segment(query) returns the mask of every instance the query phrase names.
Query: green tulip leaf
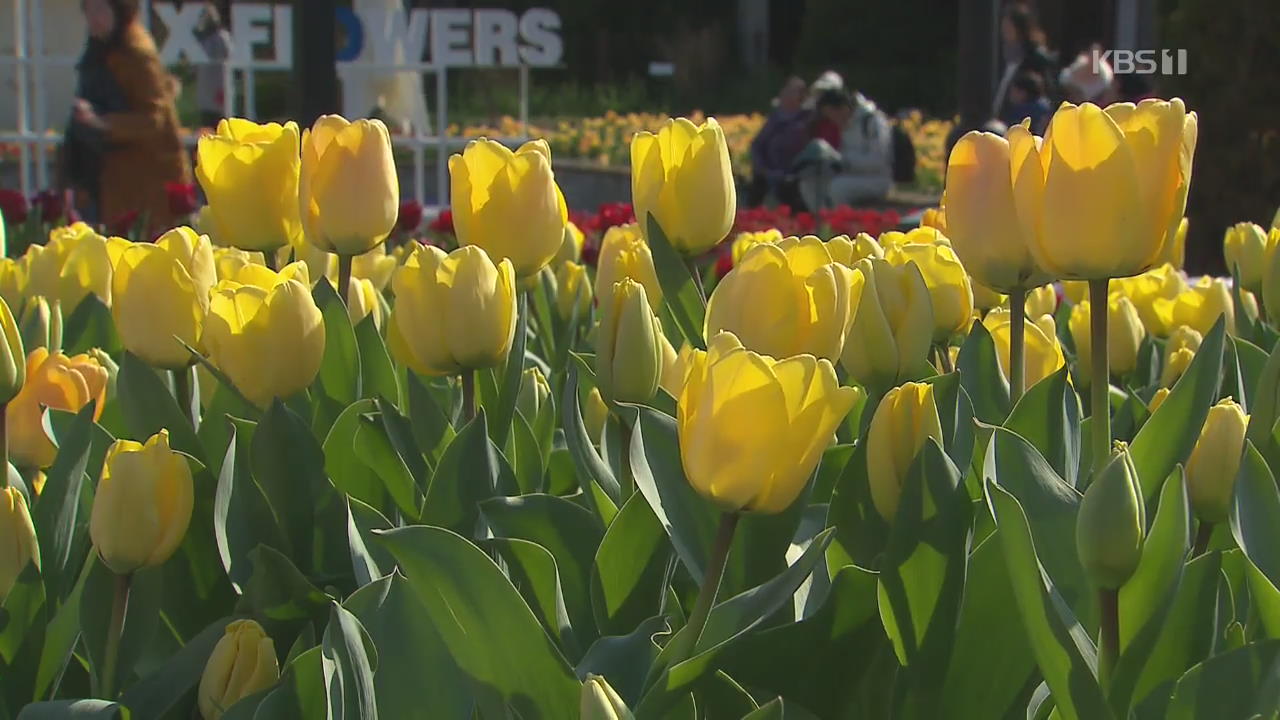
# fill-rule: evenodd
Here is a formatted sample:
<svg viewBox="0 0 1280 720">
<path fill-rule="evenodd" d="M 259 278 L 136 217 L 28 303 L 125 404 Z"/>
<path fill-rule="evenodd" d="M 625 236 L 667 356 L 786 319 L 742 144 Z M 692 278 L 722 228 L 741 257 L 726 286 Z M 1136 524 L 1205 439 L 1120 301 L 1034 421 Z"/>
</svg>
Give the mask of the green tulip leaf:
<svg viewBox="0 0 1280 720">
<path fill-rule="evenodd" d="M 482 542 L 483 547 L 495 549 L 506 564 L 508 576 L 530 608 L 538 615 L 548 633 L 555 639 L 562 654 L 569 660 L 579 658 L 582 652 L 569 617 L 557 561 L 551 552 L 542 546 L 532 541 L 510 538 L 492 538 Z"/>
<path fill-rule="evenodd" d="M 930 378 L 925 381 L 933 386 L 935 403 L 938 411 L 943 435 L 943 445 L 949 458 L 959 468 L 967 468 L 970 464 L 974 447 L 974 407 L 961 382 L 961 375 L 958 371 Z"/>
<path fill-rule="evenodd" d="M 0 606 L 0 660 L 6 667 L 5 683 L 11 683 L 18 674 L 25 681 L 32 680 L 36 669 L 19 662 L 22 651 L 29 641 L 39 642 L 39 636 L 43 628 L 41 622 L 46 601 L 45 588 L 38 568 L 29 561 L 18 574 Z"/>
<path fill-rule="evenodd" d="M 1273 467 L 1280 467 L 1280 448 L 1272 436 L 1272 431 L 1280 417 L 1280 344 L 1276 344 L 1268 356 L 1264 366 L 1256 381 L 1256 392 L 1249 397 L 1249 421 L 1247 436 Z"/>
<path fill-rule="evenodd" d="M 362 424 L 362 417 L 374 414 L 376 410 L 375 400 L 361 399 L 351 404 L 338 415 L 326 435 L 322 446 L 326 472 L 335 487 L 342 493 L 384 513 L 391 513 L 385 486 L 375 471 L 357 451 L 354 440 L 358 430 Z"/>
<path fill-rule="evenodd" d="M 514 485 L 514 480 L 510 478 L 511 471 L 488 436 L 486 413 L 481 409 L 474 420 L 463 428 L 449 445 L 436 468 L 426 494 L 421 514 L 421 521 L 470 536 L 474 534 L 479 517 L 479 503 L 498 494 L 498 488 L 508 483 Z"/>
<path fill-rule="evenodd" d="M 360 622 L 377 648 L 379 664 L 373 677 L 378 706 L 385 717 L 417 717 L 428 707 L 432 718 L 467 720 L 471 717 L 471 694 L 467 680 L 450 654 L 435 625 L 429 618 L 427 608 L 402 575 L 392 574 L 361 587 L 347 599 L 344 605 Z"/>
<path fill-rule="evenodd" d="M 37 535 L 41 559 L 41 570 L 46 592 L 55 600 L 65 597 L 75 583 L 79 568 L 71 566 L 72 558 L 81 559 L 87 546 L 87 520 L 96 479 L 100 476 L 104 453 L 113 438 L 93 421 L 94 405 L 90 402 L 76 414 L 62 413 L 72 419 L 69 425 L 52 433 L 59 447 L 54 463 L 46 472 L 46 480 L 38 502 L 31 509 L 32 522 L 39 531 Z M 55 425 L 52 409 L 48 415 L 51 425 Z M 88 475 L 92 464 L 92 480 Z"/>
<path fill-rule="evenodd" d="M 260 544 L 285 549 L 285 540 L 269 502 L 262 489 L 249 471 L 249 451 L 256 425 L 248 421 L 237 421 L 233 426 L 218 478 L 213 507 L 214 536 L 222 566 L 237 592 L 250 576 L 250 552 Z"/>
<path fill-rule="evenodd" d="M 435 625 L 447 650 L 478 695 L 482 705 L 509 705 L 523 717 L 568 718 L 576 716 L 580 687 L 571 669 L 524 600 L 489 557 L 466 539 L 441 527 L 413 526 L 378 534 L 394 556 L 427 612 L 423 616 Z"/>
<path fill-rule="evenodd" d="M 1036 448 L 1057 474 L 1071 486 L 1078 486 L 1078 473 L 1080 466 L 1081 412 L 1079 398 L 1069 380 L 1068 366 L 1064 367 L 1030 388 L 1014 408 L 1004 426 L 1019 435 Z"/>
<path fill-rule="evenodd" d="M 647 672 L 657 658 L 661 649 L 654 641 L 655 636 L 668 635 L 670 630 L 667 620 L 660 615 L 646 619 L 638 624 L 632 632 L 618 636 L 603 636 L 597 639 L 583 656 L 575 670 L 577 677 L 583 680 L 590 674 L 604 676 L 610 685 L 629 706 L 638 702 L 643 691 Z"/>
<path fill-rule="evenodd" d="M 268 546 L 260 545 L 249 554 L 250 577 L 243 585 L 243 595 L 238 610 L 275 621 L 320 620 L 327 611 L 331 598 L 312 584 L 287 556 Z"/>
<path fill-rule="evenodd" d="M 1129 450 L 1151 515 L 1162 483 L 1176 465 L 1187 461 L 1210 408 L 1216 400 L 1222 373 L 1225 330 L 1224 319 L 1220 318 L 1205 337 L 1190 366 L 1174 386 L 1169 396 L 1151 416 L 1133 440 Z"/>
<path fill-rule="evenodd" d="M 116 677 L 112 684 L 117 689 L 127 686 L 136 664 L 143 656 L 160 624 L 160 608 L 162 593 L 162 574 L 160 568 L 148 568 L 134 573 L 128 583 L 129 588 L 123 630 L 119 644 Z M 80 620 L 81 632 L 95 694 L 100 693 L 105 679 L 105 655 L 115 596 L 120 582 L 95 553 L 91 558 L 92 566 L 85 581 L 84 597 L 93 601 L 80 603 Z"/>
<path fill-rule="evenodd" d="M 96 564 L 96 550 L 88 550 L 89 558 L 82 563 L 78 579 L 73 588 L 56 612 L 49 615 L 50 619 L 45 629 L 44 640 L 36 669 L 33 697 L 37 698 L 54 696 L 72 656 L 73 651 L 81 636 L 80 607 L 85 585 Z"/>
<path fill-rule="evenodd" d="M 423 493 L 405 461 L 388 435 L 387 427 L 380 416 L 360 415 L 352 440 L 354 452 L 377 477 L 396 507 L 405 519 L 416 520 L 423 503 Z"/>
<path fill-rule="evenodd" d="M 620 502 L 621 488 L 612 471 L 596 450 L 585 425 L 579 400 L 579 372 L 576 364 L 570 364 L 561 399 L 561 409 L 566 442 L 578 472 L 578 481 L 582 488 L 584 499 L 590 503 L 595 502 L 596 495 L 590 486 L 595 484 L 615 506 Z M 603 518 L 605 513 L 598 506 L 595 511 Z"/>
<path fill-rule="evenodd" d="M 1010 386 L 1000 369 L 998 355 L 993 338 L 982 322 L 976 320 L 959 351 L 957 362 L 961 383 L 972 400 L 975 417 L 986 423 L 996 425 L 1002 424 L 1010 412 Z"/>
<path fill-rule="evenodd" d="M 89 699 L 80 699 L 76 700 L 59 700 L 33 703 L 23 708 L 18 715 L 18 720 L 129 720 L 132 716 L 128 708 L 123 705 L 103 700 Z"/>
<path fill-rule="evenodd" d="M 514 431 L 508 436 L 508 448 L 506 454 L 511 462 L 520 494 L 529 494 L 541 491 L 543 474 L 543 452 L 533 430 L 522 414 L 517 412 L 512 416 Z"/>
<path fill-rule="evenodd" d="M 350 319 L 346 304 L 326 277 L 321 277 L 314 286 L 312 295 L 323 317 L 325 333 L 324 351 L 317 380 L 325 395 L 345 406 L 361 397 L 361 380 L 362 368 L 358 341 Z"/>
<path fill-rule="evenodd" d="M 379 397 L 374 402 L 383 428 L 395 451 L 405 465 L 419 491 L 425 493 L 428 486 L 433 465 L 426 457 L 418 445 L 414 434 L 411 420 L 402 413 L 391 400 Z"/>
<path fill-rule="evenodd" d="M 1280 704 L 1280 684 L 1275 681 L 1280 668 L 1280 640 L 1263 640 L 1215 656 L 1192 668 L 1178 680 L 1167 709 L 1166 720 L 1197 720 L 1211 717 L 1215 720 L 1249 720 L 1260 717 L 1273 717 Z"/>
<path fill-rule="evenodd" d="M 68 314 L 64 311 L 62 350 L 69 356 L 87 352 L 94 348 L 99 348 L 114 356 L 123 348 L 116 330 L 110 308 L 95 294 L 90 293 Z"/>
<path fill-rule="evenodd" d="M 165 428 L 169 431 L 171 447 L 193 456 L 207 465 L 205 450 L 197 438 L 190 419 L 180 408 L 170 389 L 169 383 L 141 360 L 129 352 L 122 356 L 116 387 L 121 406 L 131 437 L 141 442 Z"/>
<path fill-rule="evenodd" d="M 833 545 L 854 564 L 863 567 L 876 567 L 888 540 L 890 527 L 875 508 L 871 497 L 867 466 L 866 442 L 858 442 L 848 460 L 831 496 L 826 524 L 836 528 L 836 537 Z"/>
<path fill-rule="evenodd" d="M 436 384 L 429 384 L 410 370 L 406 376 L 406 382 L 408 401 L 408 416 L 412 433 L 418 447 L 424 454 L 433 468 L 455 436 L 452 420 L 455 414 L 454 398 L 447 388 Z M 436 396 L 441 395 L 448 402 L 442 403 Z"/>
<path fill-rule="evenodd" d="M 646 239 L 651 249 L 658 281 L 663 291 L 664 303 L 687 341 L 696 348 L 705 348 L 704 331 L 705 302 L 700 294 L 686 259 L 671 245 L 666 235 L 653 215 L 639 219 L 644 225 Z"/>
<path fill-rule="evenodd" d="M 1273 474 L 1251 440 L 1246 442 L 1240 469 L 1236 478 L 1230 520 L 1232 535 L 1247 559 L 1247 579 L 1268 637 L 1280 638 L 1280 584 L 1280 495 Z"/>
<path fill-rule="evenodd" d="M 321 647 L 321 660 L 328 697 L 328 717 L 337 719 L 366 720 L 377 720 L 379 712 L 374 677 L 378 664 L 377 650 L 368 633 L 355 615 L 337 603 L 333 603 L 328 624 L 323 635 Z"/>
<path fill-rule="evenodd" d="M 380 398 L 394 402 L 399 398 L 399 390 L 394 366 L 372 315 L 368 315 L 355 325 L 354 331 L 360 360 L 359 367 L 363 397 Z"/>
<path fill-rule="evenodd" d="M 380 512 L 357 499 L 347 497 L 347 539 L 357 586 L 362 587 L 383 576 L 394 567 L 394 561 L 381 546 L 376 544 L 373 539 L 373 531 L 378 530 L 385 530 L 394 526 Z"/>
<path fill-rule="evenodd" d="M 811 500 L 817 503 L 829 503 L 837 485 L 855 451 L 855 445 L 851 443 L 843 443 L 826 448 L 823 453 L 814 482 Z"/>
<path fill-rule="evenodd" d="M 327 716 L 328 706 L 322 661 L 321 647 L 314 646 L 296 655 L 282 671 L 282 677 L 276 685 L 260 694 L 248 697 L 233 705 L 223 716 L 223 720 L 272 720 L 276 718 L 317 718 Z"/>
<path fill-rule="evenodd" d="M 496 403 L 490 412 L 492 418 L 491 431 L 494 443 L 497 447 L 504 447 L 516 410 L 516 404 L 524 365 L 529 315 L 527 294 L 522 292 L 518 294 L 517 316 L 514 337 L 500 380 Z"/>
<path fill-rule="evenodd" d="M 660 614 L 666 569 L 670 561 L 670 546 L 662 527 L 643 494 L 635 493 L 626 502 L 610 524 L 596 549 L 591 578 L 591 600 L 595 624 L 603 634 L 623 635 L 646 620 Z"/>
<path fill-rule="evenodd" d="M 337 504 L 337 495 L 332 492 L 332 484 L 325 472 L 325 456 L 321 445 L 304 419 L 278 399 L 270 406 L 255 429 L 250 446 L 250 462 L 253 475 L 269 502 L 278 523 L 289 545 L 287 554 L 305 568 L 312 561 L 314 541 L 325 539 L 327 530 L 333 530 L 336 537 L 341 537 L 345 525 L 317 530 L 317 520 L 322 517 L 323 506 L 319 503 Z M 299 502 L 299 498 L 314 498 L 313 502 Z M 342 556 L 346 556 L 344 543 Z"/>
<path fill-rule="evenodd" d="M 224 617 L 213 622 L 165 660 L 161 666 L 128 688 L 121 696 L 121 703 L 141 718 L 161 718 L 178 704 L 191 689 L 197 686 L 215 646 L 224 635 L 226 626 L 236 618 Z"/>
</svg>

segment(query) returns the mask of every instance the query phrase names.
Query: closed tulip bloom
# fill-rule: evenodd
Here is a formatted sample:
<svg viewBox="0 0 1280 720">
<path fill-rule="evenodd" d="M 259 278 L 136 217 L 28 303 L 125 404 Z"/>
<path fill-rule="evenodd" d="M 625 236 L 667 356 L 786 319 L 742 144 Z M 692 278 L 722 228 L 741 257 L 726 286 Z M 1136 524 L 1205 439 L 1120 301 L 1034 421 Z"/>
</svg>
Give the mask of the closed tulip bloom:
<svg viewBox="0 0 1280 720">
<path fill-rule="evenodd" d="M 686 343 L 678 353 L 664 334 L 661 338 L 663 365 L 660 387 L 674 398 L 678 397 L 682 388 L 687 370 L 688 361 L 691 356 L 692 348 Z"/>
<path fill-rule="evenodd" d="M 0 257 L 0 296 L 11 308 L 20 309 L 26 292 L 27 282 L 27 270 L 29 263 L 24 263 L 17 259 L 6 257 Z"/>
<path fill-rule="evenodd" d="M 359 278 L 353 277 L 349 286 L 347 304 L 348 316 L 353 326 L 357 325 L 367 317 L 372 317 L 376 328 L 381 329 L 385 318 L 388 312 L 383 303 L 380 294 L 371 281 L 365 278 Z"/>
<path fill-rule="evenodd" d="M 1192 509 L 1202 522 L 1219 523 L 1226 520 L 1231 506 L 1235 481 L 1241 461 L 1244 440 L 1249 418 L 1240 405 L 1227 397 L 1211 407 L 1186 466 L 1186 478 Z"/>
<path fill-rule="evenodd" d="M 1030 318 L 1038 318 L 1044 315 L 1052 315 L 1056 314 L 1058 299 L 1055 287 L 1051 284 L 1047 284 L 1028 290 L 1025 307 L 1026 316 Z"/>
<path fill-rule="evenodd" d="M 933 312 L 928 289 L 915 262 L 895 266 L 884 260 L 869 258 L 861 261 L 856 266 L 857 274 L 863 278 L 861 283 L 855 280 L 853 287 L 858 294 L 854 316 L 841 356 L 841 362 L 852 378 L 865 385 L 888 387 L 906 378 L 918 367 L 926 361 L 934 329 Z"/>
<path fill-rule="evenodd" d="M 144 443 L 128 440 L 117 440 L 108 449 L 96 492 L 90 520 L 90 536 L 103 562 L 116 574 L 125 575 L 143 568 L 161 565 L 175 552 L 187 531 L 194 503 L 192 472 L 184 456 L 170 449 L 167 430 L 162 430 Z"/>
<path fill-rule="evenodd" d="M 662 305 L 663 293 L 657 277 L 651 251 L 635 223 L 610 227 L 604 234 L 597 260 L 594 296 L 606 297 L 615 283 L 629 277 L 643 285 L 651 305 L 656 308 Z"/>
<path fill-rule="evenodd" d="M 108 373 L 97 360 L 87 354 L 68 357 L 60 352 L 51 353 L 45 348 L 35 348 L 26 357 L 26 378 L 21 390 L 9 403 L 6 412 L 6 427 L 11 461 L 20 468 L 41 469 L 51 466 L 57 451 L 44 429 L 42 419 L 45 408 L 76 412 L 91 402 L 95 404 L 95 420 L 101 415 L 107 389 Z"/>
<path fill-rule="evenodd" d="M 907 245 L 942 245 L 951 246 L 951 242 L 948 236 L 935 227 L 922 225 L 905 232 L 894 230 L 883 232 L 878 239 L 878 243 L 886 253 L 891 249 Z"/>
<path fill-rule="evenodd" d="M 596 372 L 598 385 L 604 398 L 615 402 L 645 403 L 652 399 L 657 390 L 663 372 L 662 337 L 661 326 L 648 303 L 644 287 L 628 278 L 614 285 L 609 295 L 601 298 L 601 322 L 596 344 Z"/>
<path fill-rule="evenodd" d="M 1125 443 L 1117 442 L 1109 457 L 1100 465 L 1082 499 L 1077 516 L 1076 539 L 1078 555 L 1086 575 L 1095 586 L 1105 589 L 1118 589 L 1131 577 L 1139 562 L 1145 537 L 1145 512 L 1143 498 L 1136 471 Z"/>
<path fill-rule="evenodd" d="M 169 369 L 185 368 L 194 362 L 194 357 L 182 343 L 200 349 L 200 338 L 205 317 L 208 311 L 210 286 L 199 286 L 182 262 L 178 254 L 159 244 L 139 243 L 129 248 L 116 266 L 113 284 L 114 299 L 112 314 L 123 345 L 129 351 L 154 367 Z M 212 257 L 206 246 L 209 257 L 207 280 L 212 280 Z"/>
<path fill-rule="evenodd" d="M 557 312 L 562 319 L 567 320 L 573 317 L 576 308 L 577 317 L 581 319 L 588 317 L 593 300 L 592 287 L 585 267 L 573 261 L 565 261 L 556 270 L 556 300 Z"/>
<path fill-rule="evenodd" d="M 571 221 L 567 221 L 562 242 L 551 264 L 556 267 L 565 262 L 571 262 L 580 263 L 582 252 L 585 242 L 585 235 L 577 225 Z"/>
<path fill-rule="evenodd" d="M 1133 371 L 1137 365 L 1138 352 L 1145 334 L 1143 326 L 1133 305 L 1128 298 L 1112 292 L 1109 299 L 1107 328 L 1108 332 L 1108 355 L 1111 374 L 1116 377 L 1121 377 Z M 1075 345 L 1079 375 L 1078 380 L 1087 385 L 1091 378 L 1091 360 L 1090 303 L 1086 301 L 1072 307 L 1068 327 Z"/>
<path fill-rule="evenodd" d="M 26 375 L 26 353 L 17 323 L 7 303 L 0 297 L 0 351 L 0 404 L 8 403 L 18 394 L 23 385 Z"/>
<path fill-rule="evenodd" d="M 945 207 L 941 206 L 935 208 L 927 208 L 922 212 L 920 226 L 936 228 L 945 234 L 948 228 L 947 223 L 947 216 Z"/>
<path fill-rule="evenodd" d="M 1171 239 L 1166 241 L 1161 257 L 1157 264 L 1167 264 L 1176 269 L 1183 269 L 1185 262 L 1185 254 L 1186 240 L 1189 228 L 1188 218 L 1182 217 Z"/>
<path fill-rule="evenodd" d="M 974 306 L 976 310 L 985 311 L 998 307 L 1008 302 L 1008 297 L 977 282 L 972 282 L 971 285 L 974 301 Z"/>
<path fill-rule="evenodd" d="M 1156 311 L 1161 317 L 1161 322 L 1172 328 L 1184 325 L 1191 327 L 1203 335 L 1208 333 L 1220 317 L 1225 317 L 1226 331 L 1234 335 L 1235 329 L 1235 310 L 1230 288 L 1223 279 L 1205 276 L 1170 300 L 1155 300 Z"/>
<path fill-rule="evenodd" d="M 1052 315 L 1040 315 L 1035 322 L 1024 320 L 1024 392 L 1065 365 L 1065 357 L 1056 334 L 1056 325 Z M 1008 382 L 1011 345 L 1012 316 L 1008 311 L 998 310 L 989 314 L 984 322 L 992 337 L 998 352 L 999 370 Z"/>
<path fill-rule="evenodd" d="M 617 693 L 612 688 L 604 677 L 588 673 L 587 679 L 583 682 L 580 700 L 579 720 L 628 720 L 634 716 Z"/>
<path fill-rule="evenodd" d="M 251 251 L 246 251 L 231 247 L 214 247 L 213 252 L 216 280 L 234 279 L 241 268 L 249 264 L 265 265 L 265 258 L 261 252 Z"/>
<path fill-rule="evenodd" d="M 302 261 L 296 261 L 285 266 L 278 271 L 272 270 L 264 265 L 253 263 L 241 266 L 223 280 L 242 285 L 252 286 L 265 290 L 269 290 L 290 280 L 294 280 L 306 288 L 311 288 L 312 282 L 307 265 Z"/>
<path fill-rule="evenodd" d="M 775 514 L 786 510 L 803 491 L 838 425 L 863 394 L 861 390 L 841 386 L 829 361 L 802 354 L 781 360 L 746 350 L 730 332 L 713 336 L 706 351 L 691 351 L 687 378 L 677 403 L 677 422 L 682 464 L 687 478 L 696 491 L 724 512 L 746 511 Z"/>
<path fill-rule="evenodd" d="M 392 276 L 399 263 L 396 256 L 388 254 L 384 245 L 380 245 L 371 250 L 354 258 L 352 265 L 352 277 L 357 278 L 368 279 L 379 292 L 383 292 L 389 284 Z"/>
<path fill-rule="evenodd" d="M 532 423 L 544 405 L 550 401 L 551 390 L 546 378 L 537 366 L 532 366 L 525 369 L 522 373 L 516 407 L 528 422 Z"/>
<path fill-rule="evenodd" d="M 914 460 L 924 447 L 927 439 L 931 438 L 941 445 L 943 440 L 932 384 L 909 382 L 890 390 L 881 400 L 870 423 L 867 436 L 867 473 L 873 504 L 880 515 L 888 522 L 892 522 L 898 508 L 903 484 Z"/>
<path fill-rule="evenodd" d="M 1136 104 L 1118 103 L 1103 109 L 1089 103 L 1078 106 L 1065 102 L 1053 115 L 1038 155 L 1030 160 L 1043 168 L 1043 199 L 1039 204 L 1039 230 L 1030 246 L 1037 265 L 1053 277 L 1084 280 L 1132 276 L 1148 270 L 1162 260 L 1166 242 L 1172 242 L 1184 212 L 1197 133 L 1197 115 L 1187 112 L 1181 99 L 1169 101 L 1149 99 Z"/>
<path fill-rule="evenodd" d="M 1037 230 L 1037 205 L 1043 182 L 1035 137 L 1025 125 L 1009 127 L 1008 138 L 985 132 L 969 132 L 960 138 L 951 152 L 946 173 L 946 231 L 957 254 L 977 282 L 1002 292 L 1042 285 L 1052 278 L 1037 266 L 1029 250 Z"/>
<path fill-rule="evenodd" d="M 382 243 L 395 226 L 399 210 L 399 186 L 388 130 L 381 120 L 361 119 L 351 123 L 339 115 L 323 115 L 302 135 L 299 186 L 300 213 L 306 241 L 326 251 L 345 256 L 359 255 Z"/>
<path fill-rule="evenodd" d="M 1182 346 L 1167 355 L 1161 373 L 1160 383 L 1162 387 L 1171 388 L 1186 371 L 1195 357 L 1195 351 Z"/>
<path fill-rule="evenodd" d="M 657 134 L 641 131 L 636 134 L 631 144 L 632 191 L 635 214 L 643 234 L 648 232 L 648 217 L 652 214 L 671 245 L 685 255 L 700 255 L 721 242 L 730 231 L 736 214 L 736 195 L 730 158 L 723 130 L 714 118 L 709 118 L 699 127 L 683 117 L 669 120 Z"/>
<path fill-rule="evenodd" d="M 58 300 L 67 312 L 72 312 L 88 295 L 93 295 L 110 307 L 112 299 L 112 269 L 120 255 L 131 243 L 123 239 L 104 237 L 91 231 L 75 233 L 53 233 L 49 244 L 40 251 L 32 253 L 29 268 L 30 273 L 27 291 L 30 295 L 39 295 Z"/>
<path fill-rule="evenodd" d="M 207 293 L 218 280 L 212 242 L 208 236 L 197 233 L 194 229 L 186 226 L 179 226 L 168 231 L 155 240 L 154 244 L 167 250 L 178 260 L 191 277 L 196 287 Z"/>
<path fill-rule="evenodd" d="M 60 303 L 55 300 L 51 303 L 42 296 L 33 296 L 26 301 L 19 322 L 19 329 L 25 349 L 28 353 L 38 347 L 48 348 L 56 351 L 61 348 L 62 332 L 61 333 L 62 320 Z"/>
<path fill-rule="evenodd" d="M 203 343 L 214 365 L 224 372 L 246 399 L 264 408 L 275 398 L 287 398 L 307 388 L 318 374 L 325 346 L 325 330 L 322 315 L 307 287 L 296 279 L 284 279 L 269 287 L 225 281 L 216 286 L 212 295 L 203 333 Z"/>
<path fill-rule="evenodd" d="M 1165 337 L 1173 330 L 1171 310 L 1161 301 L 1174 300 L 1178 295 L 1187 290 L 1188 286 L 1181 272 L 1171 265 L 1165 264 L 1142 274 L 1133 277 L 1114 280 L 1111 284 L 1112 292 L 1121 294 L 1129 298 L 1137 310 L 1148 333 L 1158 337 Z"/>
<path fill-rule="evenodd" d="M 451 180 L 451 204 L 455 231 L 460 246 L 477 245 L 495 259 L 509 259 L 518 277 L 533 276 L 556 255 L 563 242 L 568 215 L 564 199 L 554 179 L 549 147 L 544 140 L 529 141 L 514 152 L 497 142 L 481 138 L 469 142 L 462 153 L 453 155 L 449 160 Z"/>
<path fill-rule="evenodd" d="M 393 278 L 392 284 L 396 300 L 389 323 L 389 347 L 398 361 L 422 375 L 446 375 L 499 365 L 506 358 L 514 336 L 516 320 L 515 273 L 510 260 L 505 259 L 495 264 L 480 247 L 464 246 L 448 254 L 433 246 L 418 245 Z"/>
<path fill-rule="evenodd" d="M 198 695 L 198 707 L 204 720 L 219 720 L 224 712 L 241 699 L 272 686 L 279 680 L 279 669 L 274 643 L 259 624 L 252 620 L 237 620 L 227 625 L 207 662 L 200 681 Z"/>
<path fill-rule="evenodd" d="M 738 233 L 734 240 L 730 249 L 734 267 L 738 265 L 749 250 L 762 243 L 776 243 L 781 241 L 784 237 L 779 229 L 774 228 L 768 230 L 753 232 L 748 231 Z"/>
<path fill-rule="evenodd" d="M 854 272 L 846 266 L 833 262 L 822 241 L 812 235 L 801 238 L 789 237 L 778 243 L 762 244 L 751 249 L 737 266 L 720 281 L 708 302 L 705 324 L 706 336 L 711 337 L 722 331 L 732 332 L 747 349 L 779 359 L 807 353 L 833 361 L 839 357 L 856 306 L 853 294 Z"/>
<path fill-rule="evenodd" d="M 1167 399 L 1171 391 L 1169 387 L 1159 387 L 1148 404 L 1148 411 L 1153 414 Z"/>
<path fill-rule="evenodd" d="M 302 233 L 299 205 L 300 149 L 299 130 L 295 122 L 258 124 L 238 117 L 221 120 L 214 134 L 201 137 L 198 144 L 196 175 L 208 199 L 215 240 L 221 244 L 248 250 L 271 251 L 295 241 Z"/>
<path fill-rule="evenodd" d="M 6 598 L 28 563 L 34 564 L 38 570 L 41 565 L 40 551 L 25 497 L 15 486 L 0 487 L 0 603 Z"/>
<path fill-rule="evenodd" d="M 587 395 L 582 411 L 584 420 L 584 424 L 590 438 L 594 444 L 599 444 L 609 415 L 609 410 L 598 388 L 592 388 Z"/>
<path fill-rule="evenodd" d="M 1186 348 L 1194 352 L 1198 350 L 1203 341 L 1203 334 L 1196 330 L 1186 325 L 1180 325 L 1170 335 L 1166 343 L 1165 352 L 1166 358 L 1173 353 L 1182 348 Z"/>
<path fill-rule="evenodd" d="M 891 264 L 900 266 L 912 261 L 918 266 L 927 286 L 933 309 L 933 341 L 942 342 L 956 332 L 962 332 L 969 326 L 975 308 L 969 276 L 952 248 L 941 244 L 927 244 L 908 243 L 886 251 L 886 258 Z"/>
<path fill-rule="evenodd" d="M 1228 272 L 1237 273 L 1242 286 L 1249 289 L 1260 289 L 1266 264 L 1264 257 L 1266 253 L 1268 237 L 1266 231 L 1256 223 L 1240 222 L 1228 228 L 1224 234 L 1223 249 Z"/>
<path fill-rule="evenodd" d="M 885 253 L 878 242 L 867 233 L 863 232 L 850 239 L 848 235 L 839 235 L 827 241 L 826 246 L 833 260 L 849 267 L 854 267 L 858 261 L 868 257 L 883 258 Z"/>
</svg>

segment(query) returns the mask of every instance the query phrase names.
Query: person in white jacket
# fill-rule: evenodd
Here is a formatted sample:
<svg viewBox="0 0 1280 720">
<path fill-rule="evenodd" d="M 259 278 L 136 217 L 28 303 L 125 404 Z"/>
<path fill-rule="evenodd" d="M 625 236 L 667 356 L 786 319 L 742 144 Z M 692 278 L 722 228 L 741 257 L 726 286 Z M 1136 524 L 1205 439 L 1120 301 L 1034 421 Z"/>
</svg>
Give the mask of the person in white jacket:
<svg viewBox="0 0 1280 720">
<path fill-rule="evenodd" d="M 839 128 L 839 136 L 815 139 L 803 156 L 824 158 L 826 162 L 814 163 L 804 170 L 800 186 L 806 204 L 812 209 L 878 201 L 885 198 L 892 186 L 893 176 L 892 129 L 888 119 L 871 100 L 856 91 L 852 96 L 836 91 L 827 91 L 818 99 L 818 111 L 825 125 Z M 837 148 L 831 140 L 838 140 Z"/>
</svg>

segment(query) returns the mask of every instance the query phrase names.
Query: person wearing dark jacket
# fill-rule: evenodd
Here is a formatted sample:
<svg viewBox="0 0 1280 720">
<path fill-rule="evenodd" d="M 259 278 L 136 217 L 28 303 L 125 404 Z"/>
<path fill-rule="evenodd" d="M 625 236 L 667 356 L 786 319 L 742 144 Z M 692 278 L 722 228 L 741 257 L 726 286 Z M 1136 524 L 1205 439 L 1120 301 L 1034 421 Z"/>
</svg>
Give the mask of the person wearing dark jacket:
<svg viewBox="0 0 1280 720">
<path fill-rule="evenodd" d="M 1057 90 L 1049 84 L 1057 77 L 1057 57 L 1047 49 L 1044 35 L 1030 6 L 1024 2 L 1016 0 L 1005 7 L 1001 23 L 1002 55 L 1005 63 L 995 97 L 992 115 L 998 118 L 1010 117 L 1010 92 L 1014 79 L 1021 74 L 1034 73 L 1044 80 L 1044 92 L 1046 96 L 1054 96 Z"/>
<path fill-rule="evenodd" d="M 153 39 L 139 21 L 137 0 L 82 0 L 90 36 L 78 66 L 78 85 L 62 155 L 62 177 L 86 202 L 81 202 L 82 214 L 94 221 L 109 224 L 134 215 L 146 219 L 146 229 L 152 233 L 171 227 L 174 221 L 168 202 L 166 183 L 189 183 L 190 172 L 186 154 L 181 143 L 175 103 L 176 83 L 162 65 Z"/>
<path fill-rule="evenodd" d="M 793 161 L 809 140 L 812 112 L 803 106 L 808 91 L 805 82 L 797 77 L 792 77 L 785 83 L 776 100 L 776 106 L 751 144 L 752 180 L 748 193 L 747 207 L 761 206 L 771 191 L 777 201 L 799 209 L 802 205 L 795 178 L 790 175 Z"/>
</svg>

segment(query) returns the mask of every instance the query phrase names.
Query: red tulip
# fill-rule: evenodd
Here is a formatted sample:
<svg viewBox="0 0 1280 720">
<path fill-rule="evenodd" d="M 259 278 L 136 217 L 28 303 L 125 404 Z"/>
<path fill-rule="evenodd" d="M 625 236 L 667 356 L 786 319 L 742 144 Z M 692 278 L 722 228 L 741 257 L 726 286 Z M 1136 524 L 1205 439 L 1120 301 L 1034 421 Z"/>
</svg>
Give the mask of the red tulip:
<svg viewBox="0 0 1280 720">
<path fill-rule="evenodd" d="M 7 189 L 0 189 L 0 210 L 8 223 L 17 224 L 26 222 L 30 208 L 27 198 L 19 191 Z"/>
<path fill-rule="evenodd" d="M 401 203 L 397 220 L 397 230 L 402 233 L 409 234 L 416 232 L 421 225 L 423 220 L 424 212 L 423 205 L 415 200 L 409 200 Z"/>
<path fill-rule="evenodd" d="M 170 212 L 175 216 L 179 217 L 191 215 L 197 211 L 199 206 L 197 193 L 195 184 L 170 182 L 165 184 Z"/>
</svg>

